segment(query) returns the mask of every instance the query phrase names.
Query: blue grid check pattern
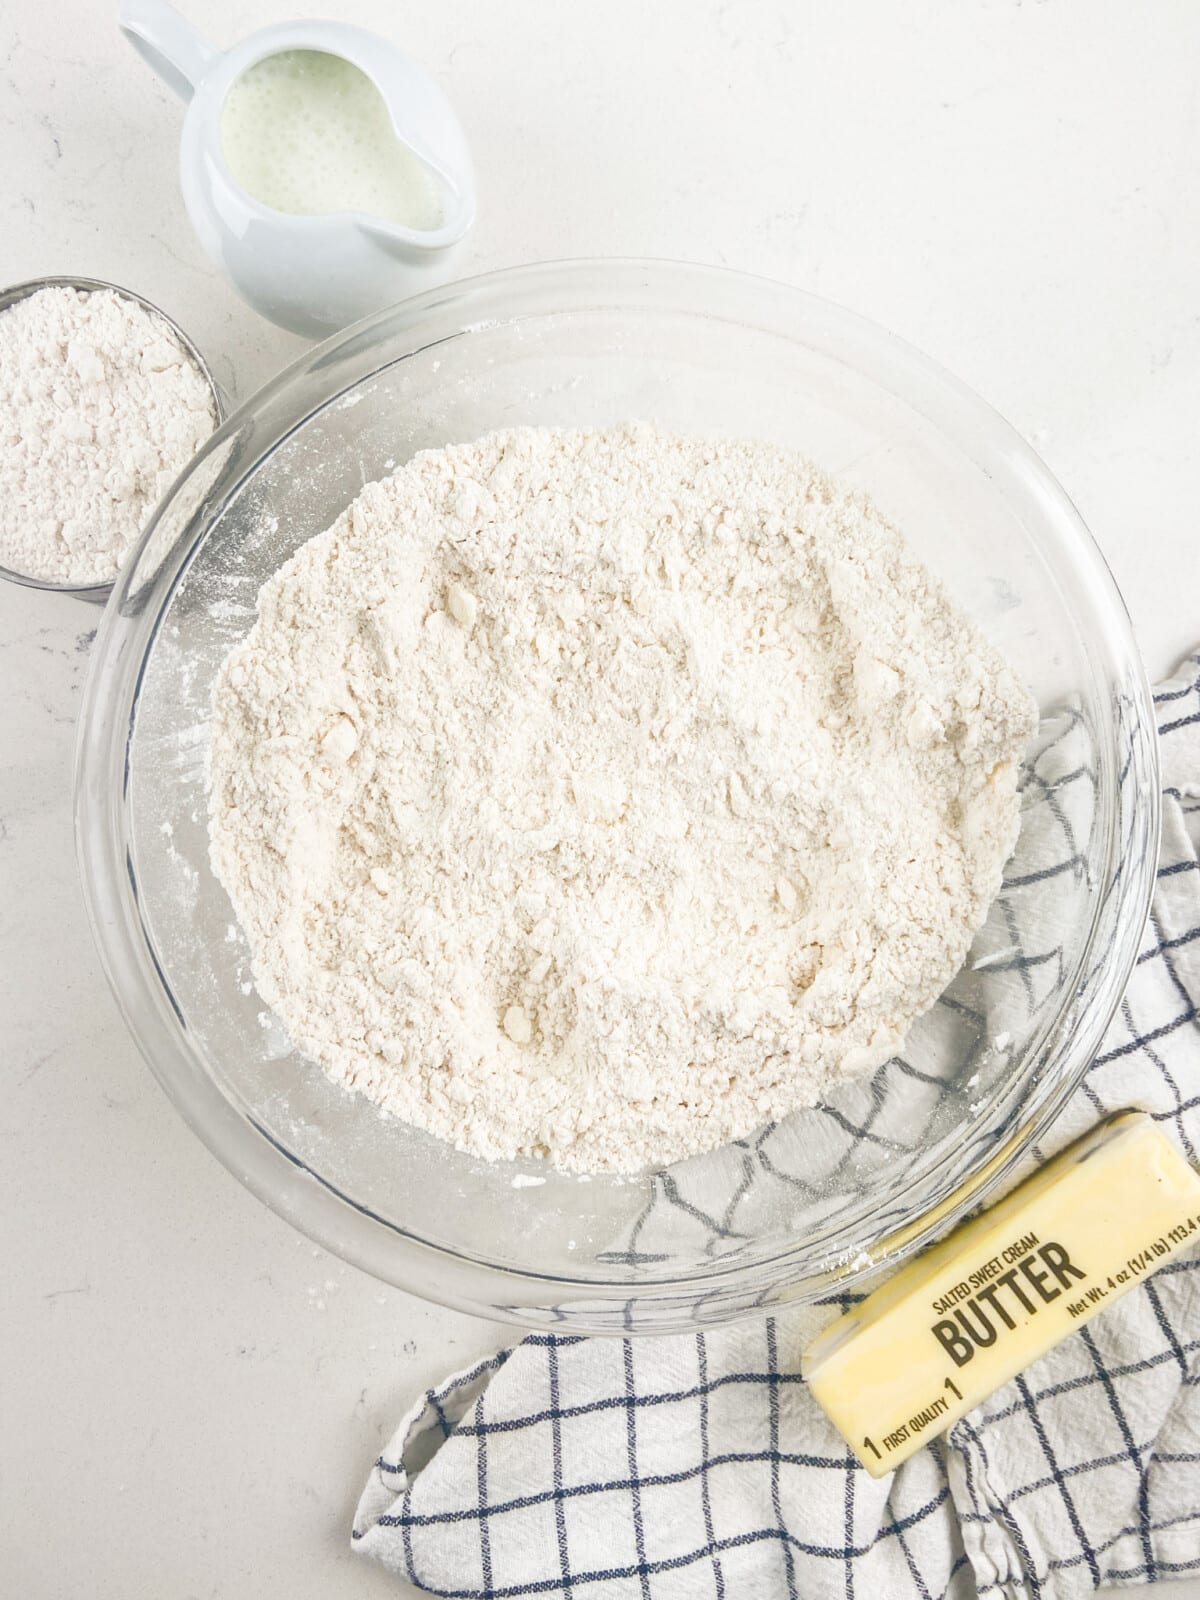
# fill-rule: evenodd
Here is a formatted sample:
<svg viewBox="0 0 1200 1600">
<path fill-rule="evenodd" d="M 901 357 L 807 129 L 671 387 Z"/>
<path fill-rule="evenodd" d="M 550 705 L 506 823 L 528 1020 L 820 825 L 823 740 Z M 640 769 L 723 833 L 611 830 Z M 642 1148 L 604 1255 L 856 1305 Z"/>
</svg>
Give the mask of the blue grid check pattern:
<svg viewBox="0 0 1200 1600">
<path fill-rule="evenodd" d="M 795 1313 L 708 1333 L 639 1341 L 533 1335 L 428 1393 L 408 1416 L 372 1470 L 354 1521 L 354 1545 L 431 1594 L 465 1600 L 544 1595 L 571 1600 L 907 1600 L 1009 1595 L 1038 1600 L 1088 1594 L 1103 1582 L 1135 1584 L 1200 1572 L 1200 1259 L 1194 1251 L 1166 1267 L 882 1481 L 861 1471 L 797 1375 L 812 1323 Z M 1200 1159 L 1200 665 L 1198 653 L 1156 694 L 1165 783 L 1164 834 L 1153 910 L 1129 992 L 1080 1090 L 1054 1129 L 1054 1147 L 1066 1143 L 1108 1111 L 1135 1104 L 1151 1112 L 1194 1162 Z"/>
</svg>

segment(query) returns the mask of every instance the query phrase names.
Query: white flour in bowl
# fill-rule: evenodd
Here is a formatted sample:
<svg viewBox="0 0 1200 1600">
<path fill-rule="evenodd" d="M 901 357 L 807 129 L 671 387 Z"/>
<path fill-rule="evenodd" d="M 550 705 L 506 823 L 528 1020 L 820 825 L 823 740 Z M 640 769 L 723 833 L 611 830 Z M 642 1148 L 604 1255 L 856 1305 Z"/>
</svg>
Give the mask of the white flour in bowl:
<svg viewBox="0 0 1200 1600">
<path fill-rule="evenodd" d="M 209 384 L 167 323 L 130 298 L 108 290 L 81 291 L 71 287 L 49 285 L 0 312 L 0 566 L 44 582 L 81 586 L 113 580 L 153 507 L 214 428 L 217 420 Z"/>
<path fill-rule="evenodd" d="M 1015 675 L 871 505 L 774 446 L 700 442 L 638 426 L 590 432 L 523 429 L 420 455 L 359 498 L 261 589 L 257 623 L 224 664 L 215 691 L 212 733 L 211 856 L 249 939 L 258 987 L 294 1038 L 336 1080 L 463 1149 L 495 1159 L 540 1152 L 565 1169 L 628 1172 L 702 1152 L 816 1100 L 837 1080 L 881 1064 L 957 971 L 997 889 L 1018 828 L 1017 764 L 1036 711 Z"/>
</svg>

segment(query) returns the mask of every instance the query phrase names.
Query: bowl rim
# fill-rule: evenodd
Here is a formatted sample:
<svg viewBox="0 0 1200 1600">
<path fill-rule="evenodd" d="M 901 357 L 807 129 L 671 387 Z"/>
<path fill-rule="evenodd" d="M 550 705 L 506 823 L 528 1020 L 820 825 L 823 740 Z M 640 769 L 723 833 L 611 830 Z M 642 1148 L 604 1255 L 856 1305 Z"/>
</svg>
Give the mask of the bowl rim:
<svg viewBox="0 0 1200 1600">
<path fill-rule="evenodd" d="M 215 432 L 220 429 L 228 413 L 225 397 L 202 353 L 176 320 L 155 303 L 139 293 L 115 282 L 71 275 L 51 275 L 25 280 L 0 289 L 0 316 L 21 301 L 47 288 L 59 287 L 74 288 L 89 294 L 98 291 L 108 291 L 134 302 L 167 325 L 207 384 L 213 404 L 216 421 Z M 55 583 L 0 565 L 0 578 L 27 588 L 66 595 L 93 603 L 105 604 L 117 580 L 113 579 L 92 583 Z M 164 495 L 164 501 L 174 495 L 179 479 L 191 469 L 189 461 Z"/>
<path fill-rule="evenodd" d="M 1132 970 L 1153 887 L 1160 803 L 1151 693 L 1124 606 L 1103 557 L 1066 493 L 1027 443 L 982 398 L 906 342 L 852 311 L 778 282 L 727 269 L 656 259 L 604 258 L 529 264 L 444 285 L 361 321 L 301 355 L 234 413 L 204 446 L 151 518 L 114 589 L 96 640 L 80 723 L 76 768 L 76 840 L 89 917 L 109 984 L 150 1067 L 195 1132 L 246 1186 L 310 1237 L 386 1281 L 473 1313 L 597 1332 L 668 1331 L 764 1310 L 772 1300 L 813 1301 L 853 1277 L 857 1285 L 925 1245 L 997 1187 L 1061 1109 L 1089 1064 Z M 790 1241 L 754 1258 L 655 1277 L 543 1272 L 431 1239 L 385 1218 L 306 1166 L 202 1069 L 186 1044 L 138 902 L 136 879 L 118 827 L 129 774 L 125 759 L 141 670 L 200 537 L 195 514 L 143 584 L 139 560 L 170 501 L 213 453 L 276 427 L 256 462 L 317 411 L 392 362 L 484 326 L 604 307 L 631 310 L 629 296 L 648 287 L 679 294 L 685 284 L 696 305 L 643 303 L 642 309 L 708 315 L 708 300 L 753 298 L 756 328 L 795 337 L 831 329 L 842 347 L 866 349 L 866 375 L 941 428 L 979 466 L 982 458 L 1044 499 L 1057 515 L 1044 531 L 1062 542 L 1106 623 L 1100 642 L 1133 710 L 1141 777 L 1137 792 L 1140 853 L 1098 898 L 1072 983 L 1028 1052 L 1040 1061 L 1033 1094 L 1017 1097 L 983 1159 L 928 1161 L 910 1185 L 943 1171 L 948 1179 L 922 1216 L 874 1236 L 864 1258 L 857 1234 L 799 1283 L 788 1274 L 798 1248 Z M 343 377 L 369 351 L 381 330 L 407 339 L 405 353 Z M 293 383 L 318 374 L 325 389 L 300 417 L 282 414 Z M 1096 944 L 1113 894 L 1124 909 L 1112 937 L 1123 946 L 1096 962 Z M 549 288 L 584 298 L 523 310 L 518 302 Z M 843 1235 L 885 1205 L 877 1199 L 837 1225 Z M 1107 815 L 1105 870 L 1114 865 L 1116 806 Z M 952 1134 L 959 1151 L 973 1147 L 977 1124 Z M 1082 1006 L 1079 985 L 1085 974 L 1091 987 Z M 1113 748 L 1100 751 L 1113 777 Z M 697 1313 L 699 1292 L 714 1310 Z M 889 380 L 897 371 L 907 380 L 898 390 Z"/>
</svg>

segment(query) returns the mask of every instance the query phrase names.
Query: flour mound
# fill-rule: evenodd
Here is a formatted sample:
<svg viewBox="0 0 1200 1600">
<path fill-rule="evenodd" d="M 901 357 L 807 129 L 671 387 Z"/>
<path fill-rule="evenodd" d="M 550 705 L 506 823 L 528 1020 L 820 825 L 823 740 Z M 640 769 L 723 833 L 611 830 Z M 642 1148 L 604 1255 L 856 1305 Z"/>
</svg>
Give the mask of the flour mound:
<svg viewBox="0 0 1200 1600">
<path fill-rule="evenodd" d="M 772 445 L 694 441 L 639 425 L 598 431 L 517 430 L 419 455 L 359 498 L 261 588 L 258 622 L 225 662 L 215 689 L 211 749 L 211 857 L 249 939 L 258 989 L 303 1052 L 399 1117 L 484 1158 L 544 1154 L 564 1169 L 630 1172 L 708 1150 L 819 1099 L 835 1082 L 886 1061 L 961 965 L 1017 837 L 1017 764 L 1036 712 L 1019 680 L 871 505 Z"/>
<path fill-rule="evenodd" d="M 217 423 L 209 384 L 168 324 L 131 299 L 108 290 L 86 291 L 52 285 L 16 302 L 0 318 L 0 566 L 46 582 L 85 585 L 114 579 L 150 512 Z"/>
</svg>

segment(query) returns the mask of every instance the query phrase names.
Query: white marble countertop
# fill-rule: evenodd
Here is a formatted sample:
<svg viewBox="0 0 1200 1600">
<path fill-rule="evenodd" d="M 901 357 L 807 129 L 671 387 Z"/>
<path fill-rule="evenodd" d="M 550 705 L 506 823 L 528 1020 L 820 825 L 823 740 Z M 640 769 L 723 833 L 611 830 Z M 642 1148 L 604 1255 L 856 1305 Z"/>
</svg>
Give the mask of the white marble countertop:
<svg viewBox="0 0 1200 1600">
<path fill-rule="evenodd" d="M 1182 2 L 1133 9 L 1115 0 L 912 0 L 847 8 L 767 0 L 612 0 L 600 7 L 453 0 L 399 10 L 385 0 L 348 0 L 343 17 L 386 32 L 433 69 L 457 103 L 478 157 L 481 203 L 466 270 L 563 255 L 659 254 L 755 269 L 847 303 L 908 337 L 976 387 L 1036 443 L 1078 502 L 1122 585 L 1150 671 L 1159 675 L 1200 636 L 1200 570 L 1192 495 L 1200 496 L 1200 192 L 1195 84 L 1200 67 L 1200 12 Z M 95 1600 L 286 1593 L 299 1597 L 396 1595 L 396 1584 L 349 1553 L 347 1527 L 359 1483 L 382 1438 L 419 1387 L 497 1342 L 497 1330 L 385 1288 L 312 1247 L 243 1191 L 185 1130 L 137 1055 L 102 980 L 83 915 L 73 858 L 70 791 L 73 729 L 96 615 L 86 606 L 0 585 L 0 1035 L 4 1048 L 0 1431 L 0 1589 L 26 1600 L 81 1594 Z M 171 311 L 205 351 L 224 385 L 244 397 L 302 347 L 248 311 L 197 250 L 174 176 L 181 110 L 119 39 L 110 3 L 14 0 L 0 17 L 0 282 L 70 271 L 127 283 Z M 291 13 L 289 0 L 192 0 L 192 16 L 218 43 Z"/>
</svg>

